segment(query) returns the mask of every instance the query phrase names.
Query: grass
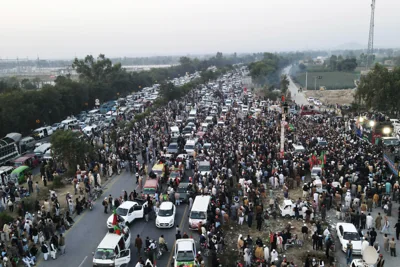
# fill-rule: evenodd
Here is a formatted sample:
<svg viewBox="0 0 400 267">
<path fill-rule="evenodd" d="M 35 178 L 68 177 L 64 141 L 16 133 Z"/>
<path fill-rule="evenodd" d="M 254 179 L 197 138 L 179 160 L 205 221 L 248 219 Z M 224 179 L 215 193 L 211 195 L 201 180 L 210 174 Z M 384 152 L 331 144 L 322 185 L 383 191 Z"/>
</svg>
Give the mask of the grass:
<svg viewBox="0 0 400 267">
<path fill-rule="evenodd" d="M 315 76 L 322 76 L 322 79 L 317 79 L 317 90 L 320 86 L 324 86 L 328 89 L 351 89 L 355 87 L 354 80 L 358 78 L 358 74 L 355 72 L 340 72 L 336 71 L 332 72 L 308 72 L 308 89 L 315 89 Z M 293 77 L 297 84 L 298 83 L 303 87 L 305 87 L 306 73 L 298 73 Z"/>
</svg>

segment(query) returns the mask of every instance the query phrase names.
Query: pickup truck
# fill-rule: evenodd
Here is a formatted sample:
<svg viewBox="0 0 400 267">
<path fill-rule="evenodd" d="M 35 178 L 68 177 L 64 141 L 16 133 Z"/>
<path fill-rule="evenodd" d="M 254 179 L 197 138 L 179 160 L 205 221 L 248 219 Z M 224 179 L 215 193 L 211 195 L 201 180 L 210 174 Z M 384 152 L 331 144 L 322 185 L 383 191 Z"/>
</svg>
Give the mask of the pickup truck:
<svg viewBox="0 0 400 267">
<path fill-rule="evenodd" d="M 283 206 L 278 207 L 280 208 L 281 216 L 284 217 L 293 217 L 295 216 L 295 212 L 294 209 L 296 204 L 291 200 L 284 199 Z M 303 211 L 303 208 L 304 206 L 312 210 L 308 203 L 307 202 L 303 202 L 302 205 L 300 203 L 299 208 L 299 215 L 304 219 L 307 217 Z M 312 219 L 314 214 L 312 213 L 310 217 L 310 219 Z M 301 209 L 300 207 L 301 205 Z"/>
<path fill-rule="evenodd" d="M 127 201 L 123 202 L 116 210 L 116 213 L 118 216 L 121 224 L 126 225 L 131 224 L 134 220 L 145 217 L 144 216 L 144 208 L 148 206 L 148 205 L 147 201 L 145 201 L 138 199 L 133 200 L 135 201 Z M 108 218 L 107 223 L 107 227 L 109 228 L 113 228 L 113 220 L 114 216 L 113 214 Z"/>
</svg>

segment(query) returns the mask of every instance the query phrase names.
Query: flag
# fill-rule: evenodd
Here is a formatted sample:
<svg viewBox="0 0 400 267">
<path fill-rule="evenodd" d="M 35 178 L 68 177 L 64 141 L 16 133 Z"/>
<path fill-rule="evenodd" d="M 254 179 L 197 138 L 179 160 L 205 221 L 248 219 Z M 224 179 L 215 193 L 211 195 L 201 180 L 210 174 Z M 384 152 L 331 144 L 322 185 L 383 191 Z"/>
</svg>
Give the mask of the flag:
<svg viewBox="0 0 400 267">
<path fill-rule="evenodd" d="M 317 153 L 315 150 L 312 156 L 312 160 L 314 166 L 315 165 L 317 164 Z"/>
<path fill-rule="evenodd" d="M 324 168 L 324 166 L 326 162 L 326 157 L 325 153 L 327 152 L 323 151 L 322 150 L 320 157 L 320 159 L 319 159 L 321 163 L 321 168 Z"/>
<path fill-rule="evenodd" d="M 118 223 L 118 218 L 116 213 L 116 209 L 114 209 L 113 212 L 113 220 L 112 225 L 117 225 Z"/>
</svg>

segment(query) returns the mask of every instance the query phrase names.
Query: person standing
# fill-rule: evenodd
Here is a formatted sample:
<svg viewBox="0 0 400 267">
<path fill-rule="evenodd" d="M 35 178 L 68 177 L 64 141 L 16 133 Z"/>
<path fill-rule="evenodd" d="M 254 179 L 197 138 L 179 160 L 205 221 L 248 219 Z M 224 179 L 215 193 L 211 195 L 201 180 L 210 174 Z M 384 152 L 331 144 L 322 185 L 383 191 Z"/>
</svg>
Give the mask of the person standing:
<svg viewBox="0 0 400 267">
<path fill-rule="evenodd" d="M 380 230 L 381 228 L 382 217 L 380 213 L 378 213 L 378 215 L 375 219 L 375 227 L 379 232 L 379 228 Z"/>
<path fill-rule="evenodd" d="M 41 248 L 41 252 L 42 250 L 44 260 L 47 261 L 48 259 L 49 253 L 49 249 L 48 245 L 44 242 L 42 242 Z"/>
<path fill-rule="evenodd" d="M 385 216 L 383 228 L 382 226 L 381 234 L 382 232 L 383 234 L 386 230 L 387 232 L 390 236 L 390 223 L 387 217 L 388 216 Z"/>
<path fill-rule="evenodd" d="M 347 264 L 350 264 L 352 260 L 353 246 L 351 242 L 351 240 L 349 240 L 347 244 L 346 250 L 347 260 Z"/>
<path fill-rule="evenodd" d="M 390 242 L 389 240 L 390 255 L 396 257 L 396 242 L 394 236 Z"/>
<path fill-rule="evenodd" d="M 57 248 L 55 243 L 54 245 L 54 239 L 52 238 L 50 242 L 50 255 L 53 259 L 54 261 L 57 257 Z"/>
<path fill-rule="evenodd" d="M 60 255 L 66 254 L 65 253 L 65 238 L 62 233 L 61 235 L 60 233 L 59 238 L 59 243 Z"/>
<path fill-rule="evenodd" d="M 371 232 L 370 230 L 370 240 L 371 238 L 370 243 L 371 241 L 370 246 L 373 246 L 375 242 L 377 235 L 377 231 L 376 233 L 375 228 L 372 228 Z"/>
<path fill-rule="evenodd" d="M 377 262 L 376 267 L 384 267 L 385 260 L 383 259 L 383 255 L 381 254 L 380 253 L 379 258 Z"/>
<path fill-rule="evenodd" d="M 387 252 L 389 252 L 389 238 L 387 234 L 384 234 L 383 241 L 384 246 L 384 250 Z"/>
<path fill-rule="evenodd" d="M 396 239 L 399 240 L 400 230 L 400 217 L 397 223 L 396 223 L 394 227 L 396 230 Z"/>
<path fill-rule="evenodd" d="M 141 251 L 142 245 L 142 238 L 141 240 L 140 235 L 137 235 L 137 238 L 135 240 L 135 247 L 137 248 L 137 252 L 139 256 Z"/>
<path fill-rule="evenodd" d="M 109 198 L 105 197 L 102 204 L 104 208 L 104 213 L 107 214 L 108 212 L 108 199 Z"/>
</svg>

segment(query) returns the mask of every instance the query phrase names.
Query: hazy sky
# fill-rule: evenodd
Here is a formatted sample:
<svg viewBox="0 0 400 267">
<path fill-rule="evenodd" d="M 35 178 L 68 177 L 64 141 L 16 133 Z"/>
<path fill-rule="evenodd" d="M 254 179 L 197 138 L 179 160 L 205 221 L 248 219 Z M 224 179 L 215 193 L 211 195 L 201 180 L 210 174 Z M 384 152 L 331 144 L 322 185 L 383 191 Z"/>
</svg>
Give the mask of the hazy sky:
<svg viewBox="0 0 400 267">
<path fill-rule="evenodd" d="M 371 0 L 228 0 L 141 0 L 115 0 L 111 1 L 99 0 L 1 0 L 0 5 L 0 58 L 28 57 L 33 58 L 70 58 L 102 53 L 109 57 L 131 56 L 170 55 L 214 53 L 219 50 L 226 53 L 239 52 L 282 51 L 312 49 L 330 49 L 346 43 L 358 43 L 366 47 L 368 39 Z M 400 23 L 400 0 L 377 0 L 375 16 L 375 47 L 400 47 L 400 36 L 398 30 Z"/>
</svg>

